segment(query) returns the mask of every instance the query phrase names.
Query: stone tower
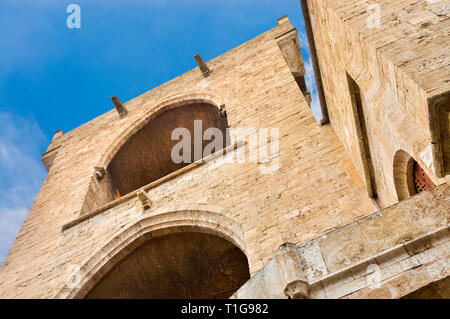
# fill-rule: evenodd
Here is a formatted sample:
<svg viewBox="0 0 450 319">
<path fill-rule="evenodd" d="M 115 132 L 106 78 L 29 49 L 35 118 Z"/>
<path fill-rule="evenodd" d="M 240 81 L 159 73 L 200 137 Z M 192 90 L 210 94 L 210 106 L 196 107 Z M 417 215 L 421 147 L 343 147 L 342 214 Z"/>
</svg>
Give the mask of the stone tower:
<svg viewBox="0 0 450 319">
<path fill-rule="evenodd" d="M 316 122 L 310 109 L 311 98 L 305 83 L 305 70 L 296 31 L 286 17 L 280 18 L 276 27 L 208 62 L 196 55 L 198 67 L 125 103 L 113 97 L 114 109 L 67 133 L 57 132 L 42 160 L 49 173 L 0 272 L 0 298 L 124 298 L 128 297 L 161 298 L 354 298 L 449 297 L 448 178 L 450 172 L 449 125 L 449 19 L 443 2 L 379 0 L 374 10 L 366 0 L 301 0 L 323 115 L 322 124 Z M 176 160 L 181 138 L 193 137 L 187 143 L 192 153 L 182 152 L 183 160 Z M 381 8 L 381 21 L 377 24 L 377 10 Z"/>
</svg>

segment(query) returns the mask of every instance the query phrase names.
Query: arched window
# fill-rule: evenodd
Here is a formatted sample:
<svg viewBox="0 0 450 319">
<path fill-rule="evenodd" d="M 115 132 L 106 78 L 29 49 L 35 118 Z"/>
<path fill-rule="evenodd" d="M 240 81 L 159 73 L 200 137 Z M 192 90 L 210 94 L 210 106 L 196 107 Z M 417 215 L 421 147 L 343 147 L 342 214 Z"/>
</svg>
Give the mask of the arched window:
<svg viewBox="0 0 450 319">
<path fill-rule="evenodd" d="M 394 179 L 397 195 L 399 201 L 406 199 L 413 195 L 430 189 L 436 186 L 434 183 L 419 164 L 406 152 L 402 150 L 398 150 L 394 157 Z"/>
<path fill-rule="evenodd" d="M 157 180 L 227 146 L 230 142 L 227 129 L 228 125 L 226 113 L 216 105 L 196 100 L 192 100 L 181 106 L 169 107 L 143 125 L 139 130 L 126 140 L 107 165 L 105 174 L 99 179 L 92 182 L 81 211 L 81 215 L 91 211 Z"/>
<path fill-rule="evenodd" d="M 223 137 L 221 149 L 226 146 L 226 129 L 228 125 L 226 117 L 221 116 L 217 106 L 205 103 L 194 103 L 167 110 L 152 120 L 143 127 L 124 144 L 114 157 L 108 166 L 108 170 L 111 177 L 115 197 L 124 195 L 152 182 L 202 158 L 205 146 L 212 142 L 203 138 L 206 131 L 210 128 L 217 128 L 221 133 Z M 175 136 L 179 139 L 172 140 L 172 133 L 179 128 L 190 136 L 190 154 L 185 161 L 177 164 L 177 159 L 172 158 L 172 149 L 185 136 Z M 195 148 L 198 144 L 201 150 L 196 155 Z"/>
<path fill-rule="evenodd" d="M 413 177 L 415 192 L 418 193 L 428 190 L 436 186 L 434 183 L 418 163 L 414 161 L 413 170 Z"/>
</svg>

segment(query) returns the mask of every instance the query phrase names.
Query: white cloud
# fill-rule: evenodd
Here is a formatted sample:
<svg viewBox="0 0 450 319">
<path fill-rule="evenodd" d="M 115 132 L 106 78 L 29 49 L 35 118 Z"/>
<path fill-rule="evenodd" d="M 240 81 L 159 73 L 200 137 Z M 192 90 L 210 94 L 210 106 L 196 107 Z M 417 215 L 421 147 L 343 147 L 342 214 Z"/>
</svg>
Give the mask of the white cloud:
<svg viewBox="0 0 450 319">
<path fill-rule="evenodd" d="M 45 169 L 40 162 L 40 150 L 48 141 L 34 119 L 21 117 L 14 114 L 0 112 L 0 226 L 0 264 L 2 264 L 24 220 L 31 205 L 35 198 L 46 175 Z"/>
<path fill-rule="evenodd" d="M 301 48 L 309 51 L 309 42 L 306 33 L 301 30 L 302 31 L 298 32 L 299 38 L 299 43 Z"/>
<path fill-rule="evenodd" d="M 10 209 L 6 207 L 0 207 L 1 212 L 0 213 L 0 264 L 2 264 L 21 226 L 28 212 L 28 207 L 22 207 Z"/>
</svg>

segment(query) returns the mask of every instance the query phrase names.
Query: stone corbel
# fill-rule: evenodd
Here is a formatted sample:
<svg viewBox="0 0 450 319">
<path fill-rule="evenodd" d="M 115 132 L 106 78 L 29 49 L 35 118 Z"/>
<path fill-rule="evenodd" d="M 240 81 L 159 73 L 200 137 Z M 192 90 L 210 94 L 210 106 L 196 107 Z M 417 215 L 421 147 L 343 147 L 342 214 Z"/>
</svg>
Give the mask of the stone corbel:
<svg viewBox="0 0 450 319">
<path fill-rule="evenodd" d="M 101 181 L 106 175 L 106 169 L 103 167 L 95 167 L 95 176 L 98 181 Z"/>
<path fill-rule="evenodd" d="M 221 117 L 225 118 L 227 115 L 226 109 L 224 104 L 220 105 L 219 113 Z"/>
<path fill-rule="evenodd" d="M 284 243 L 279 248 L 275 256 L 278 267 L 279 274 L 282 287 L 284 287 L 284 294 L 291 299 L 307 299 L 309 295 L 309 284 L 302 269 L 300 259 L 294 244 L 290 243 Z"/>
<path fill-rule="evenodd" d="M 197 63 L 202 73 L 205 78 L 209 76 L 211 72 L 210 70 L 199 54 L 197 54 L 194 56 Z"/>
<path fill-rule="evenodd" d="M 150 198 L 146 192 L 142 189 L 141 189 L 137 192 L 137 196 L 141 202 L 144 209 L 146 210 L 152 207 L 152 202 Z"/>
<path fill-rule="evenodd" d="M 114 95 L 111 99 L 115 107 L 115 108 L 118 113 L 119 114 L 120 118 L 125 118 L 128 113 L 128 111 L 121 101 L 118 99 L 117 94 L 115 97 Z"/>
</svg>

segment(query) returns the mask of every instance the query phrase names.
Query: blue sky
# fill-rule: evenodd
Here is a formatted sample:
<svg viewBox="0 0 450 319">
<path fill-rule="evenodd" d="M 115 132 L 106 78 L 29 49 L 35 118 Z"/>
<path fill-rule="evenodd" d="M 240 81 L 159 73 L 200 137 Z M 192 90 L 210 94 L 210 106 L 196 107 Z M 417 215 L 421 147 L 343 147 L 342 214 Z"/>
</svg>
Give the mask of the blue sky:
<svg viewBox="0 0 450 319">
<path fill-rule="evenodd" d="M 44 0 L 1 0 L 0 5 L 0 264 L 2 263 L 46 175 L 46 171 L 39 160 L 56 130 L 62 129 L 66 132 L 113 108 L 109 97 L 117 94 L 122 101 L 127 101 L 195 67 L 194 53 L 200 53 L 205 60 L 209 60 L 276 26 L 276 19 L 287 14 L 300 33 L 300 41 L 307 71 L 307 87 L 314 92 L 312 107 L 316 117 L 320 118 L 320 109 L 315 88 L 299 0 L 114 0 L 104 1 L 86 0 L 82 1 Z M 73 2 L 81 7 L 81 29 L 69 29 L 66 25 L 66 7 Z"/>
</svg>

